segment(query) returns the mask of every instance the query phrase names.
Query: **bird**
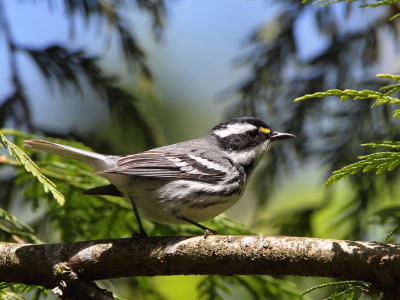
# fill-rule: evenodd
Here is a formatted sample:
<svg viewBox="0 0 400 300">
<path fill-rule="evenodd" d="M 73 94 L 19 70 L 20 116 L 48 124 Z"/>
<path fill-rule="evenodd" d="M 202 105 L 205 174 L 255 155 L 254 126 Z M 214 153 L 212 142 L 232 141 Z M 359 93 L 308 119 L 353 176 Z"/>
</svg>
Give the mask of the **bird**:
<svg viewBox="0 0 400 300">
<path fill-rule="evenodd" d="M 96 171 L 92 174 L 97 174 L 107 179 L 111 184 L 92 188 L 82 193 L 86 195 L 106 195 L 124 197 L 131 202 L 138 223 L 139 231 L 131 237 L 148 237 L 142 225 L 140 215 L 149 220 L 173 224 L 192 224 L 203 230 L 205 238 L 218 232 L 199 224 L 217 216 L 231 207 L 241 198 L 249 181 L 250 175 L 273 144 L 278 141 L 297 137 L 292 134 L 273 131 L 266 123 L 259 119 L 251 117 L 239 117 L 222 122 L 213 128 L 201 138 L 161 147 L 138 153 L 123 156 L 105 155 L 72 147 L 35 139 L 25 140 L 22 146 L 59 155 L 83 162 Z"/>
</svg>

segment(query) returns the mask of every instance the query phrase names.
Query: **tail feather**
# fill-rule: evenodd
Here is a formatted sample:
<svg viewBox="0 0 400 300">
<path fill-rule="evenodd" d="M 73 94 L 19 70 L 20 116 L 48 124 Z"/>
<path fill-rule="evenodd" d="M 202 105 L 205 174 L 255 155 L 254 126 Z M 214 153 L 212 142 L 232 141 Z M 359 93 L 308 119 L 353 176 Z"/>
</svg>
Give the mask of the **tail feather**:
<svg viewBox="0 0 400 300">
<path fill-rule="evenodd" d="M 94 169 L 97 170 L 103 170 L 112 166 L 114 164 L 110 161 L 114 161 L 113 156 L 109 156 L 76 148 L 68 146 L 53 143 L 41 140 L 36 140 L 25 140 L 23 146 L 37 150 L 43 151 L 59 155 L 77 160 L 86 163 Z"/>
</svg>

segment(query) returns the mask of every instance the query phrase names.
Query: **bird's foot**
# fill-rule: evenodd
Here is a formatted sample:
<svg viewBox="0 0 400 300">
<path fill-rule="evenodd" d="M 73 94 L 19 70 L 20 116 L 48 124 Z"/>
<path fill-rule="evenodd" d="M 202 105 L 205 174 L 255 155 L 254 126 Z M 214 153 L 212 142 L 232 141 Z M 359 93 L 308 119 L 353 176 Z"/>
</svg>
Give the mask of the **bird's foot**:
<svg viewBox="0 0 400 300">
<path fill-rule="evenodd" d="M 219 234 L 215 231 L 207 228 L 207 229 L 204 230 L 204 236 L 205 240 L 209 235 L 217 235 Z"/>
</svg>

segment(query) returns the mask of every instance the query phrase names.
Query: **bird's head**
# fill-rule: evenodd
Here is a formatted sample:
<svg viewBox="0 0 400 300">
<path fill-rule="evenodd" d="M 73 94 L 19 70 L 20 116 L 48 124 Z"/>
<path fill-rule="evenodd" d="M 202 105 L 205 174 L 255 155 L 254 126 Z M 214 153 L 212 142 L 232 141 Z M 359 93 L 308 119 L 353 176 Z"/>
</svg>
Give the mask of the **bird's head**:
<svg viewBox="0 0 400 300">
<path fill-rule="evenodd" d="M 274 142 L 295 137 L 294 135 L 287 133 L 281 133 L 274 131 L 264 122 L 258 119 L 250 117 L 242 117 L 226 121 L 214 127 L 207 135 L 213 138 L 217 143 L 219 148 L 227 154 L 231 159 L 240 164 L 245 165 L 249 163 L 257 163 L 262 157 L 265 152 L 271 147 Z"/>
</svg>

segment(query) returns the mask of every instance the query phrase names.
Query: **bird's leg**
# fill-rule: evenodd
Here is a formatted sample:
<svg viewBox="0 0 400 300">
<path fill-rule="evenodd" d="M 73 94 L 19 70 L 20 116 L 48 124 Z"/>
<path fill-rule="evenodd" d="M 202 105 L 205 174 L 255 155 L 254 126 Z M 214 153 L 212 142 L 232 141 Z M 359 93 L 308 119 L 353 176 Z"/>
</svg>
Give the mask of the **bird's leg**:
<svg viewBox="0 0 400 300">
<path fill-rule="evenodd" d="M 128 196 L 130 200 L 136 217 L 140 231 L 139 233 L 136 232 L 132 234 L 132 237 L 133 239 L 137 237 L 148 237 L 148 236 L 144 229 L 142 225 L 138 211 L 136 205 L 129 195 Z"/>
<path fill-rule="evenodd" d="M 187 222 L 191 224 L 196 226 L 204 231 L 205 238 L 206 238 L 210 235 L 218 235 L 218 233 L 217 232 L 206 227 L 189 219 L 182 216 L 176 216 L 177 218 Z"/>
</svg>

